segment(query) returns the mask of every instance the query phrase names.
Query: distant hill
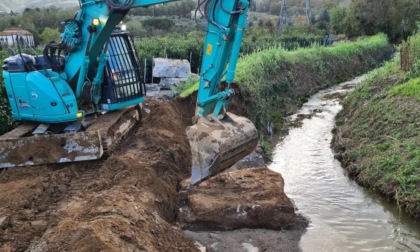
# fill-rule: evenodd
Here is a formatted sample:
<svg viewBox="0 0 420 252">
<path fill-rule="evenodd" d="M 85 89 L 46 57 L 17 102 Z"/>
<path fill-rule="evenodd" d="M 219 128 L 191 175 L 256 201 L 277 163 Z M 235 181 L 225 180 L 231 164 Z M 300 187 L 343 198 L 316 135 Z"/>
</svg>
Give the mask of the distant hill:
<svg viewBox="0 0 420 252">
<path fill-rule="evenodd" d="M 26 8 L 41 8 L 45 7 L 54 6 L 61 8 L 71 7 L 78 6 L 78 0 L 59 0 L 61 1 L 53 0 L 1 0 L 0 3 L 0 12 L 11 12 L 9 11 L 17 12 L 21 12 Z"/>
</svg>

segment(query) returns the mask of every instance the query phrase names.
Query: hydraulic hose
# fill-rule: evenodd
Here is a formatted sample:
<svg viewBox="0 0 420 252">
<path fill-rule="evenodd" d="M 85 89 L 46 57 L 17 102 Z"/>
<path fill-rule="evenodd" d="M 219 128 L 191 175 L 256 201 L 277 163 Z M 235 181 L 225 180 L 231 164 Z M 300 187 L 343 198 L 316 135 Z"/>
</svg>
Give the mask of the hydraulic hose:
<svg viewBox="0 0 420 252">
<path fill-rule="evenodd" d="M 131 8 L 134 3 L 134 0 L 126 0 L 125 2 L 121 3 L 117 0 L 106 0 L 107 5 L 113 9 L 118 10 L 126 10 L 130 8 Z"/>
</svg>

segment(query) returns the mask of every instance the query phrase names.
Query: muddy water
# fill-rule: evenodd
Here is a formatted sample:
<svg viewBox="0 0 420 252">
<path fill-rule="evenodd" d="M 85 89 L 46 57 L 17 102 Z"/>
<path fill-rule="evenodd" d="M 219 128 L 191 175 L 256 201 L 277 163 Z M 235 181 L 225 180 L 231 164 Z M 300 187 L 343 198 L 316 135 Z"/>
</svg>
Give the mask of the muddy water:
<svg viewBox="0 0 420 252">
<path fill-rule="evenodd" d="M 362 188 L 347 177 L 339 162 L 335 158 L 330 146 L 335 116 L 341 108 L 338 100 L 326 100 L 324 96 L 328 94 L 344 93 L 361 81 L 363 76 L 352 81 L 327 90 L 322 91 L 313 96 L 302 108 L 299 114 L 312 115 L 311 118 L 303 119 L 302 126 L 291 130 L 289 135 L 278 144 L 275 151 L 270 169 L 281 173 L 284 177 L 286 194 L 293 199 L 300 212 L 309 218 L 311 222 L 307 232 L 301 239 L 302 251 L 420 251 L 420 223 L 397 211 L 396 207 L 377 195 Z M 291 119 L 297 119 L 298 115 L 294 115 Z"/>
</svg>

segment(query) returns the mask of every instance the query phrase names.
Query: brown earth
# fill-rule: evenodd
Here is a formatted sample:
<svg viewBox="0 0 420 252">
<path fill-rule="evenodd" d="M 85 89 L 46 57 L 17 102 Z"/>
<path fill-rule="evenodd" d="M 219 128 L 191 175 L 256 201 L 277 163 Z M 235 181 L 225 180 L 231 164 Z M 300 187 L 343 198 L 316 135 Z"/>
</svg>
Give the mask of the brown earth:
<svg viewBox="0 0 420 252">
<path fill-rule="evenodd" d="M 192 99 L 159 103 L 152 100 L 146 101 L 143 113 L 143 125 L 131 134 L 107 160 L 59 165 L 5 169 L 0 171 L 0 251 L 197 251 L 196 245 L 176 224 L 180 199 L 177 190 L 180 182 L 190 176 L 191 157 L 189 144 L 184 130 L 190 123 L 195 105 Z M 298 232 L 294 235 L 294 247 L 297 243 L 302 232 Z M 273 243 L 272 252 L 278 246 Z M 150 115 L 144 112 L 151 110 Z"/>
<path fill-rule="evenodd" d="M 120 148 L 108 160 L 91 162 L 2 170 L 0 176 L 0 251 L 92 251 L 102 250 L 111 251 L 197 251 L 196 247 L 190 239 L 185 237 L 182 231 L 168 223 L 175 221 L 177 210 L 177 184 L 190 174 L 190 153 L 189 144 L 184 132 L 192 115 L 189 108 L 194 108 L 193 104 L 182 104 L 178 102 L 166 102 L 161 105 L 149 104 L 152 113 L 146 115 L 141 128 L 122 143 Z"/>
</svg>

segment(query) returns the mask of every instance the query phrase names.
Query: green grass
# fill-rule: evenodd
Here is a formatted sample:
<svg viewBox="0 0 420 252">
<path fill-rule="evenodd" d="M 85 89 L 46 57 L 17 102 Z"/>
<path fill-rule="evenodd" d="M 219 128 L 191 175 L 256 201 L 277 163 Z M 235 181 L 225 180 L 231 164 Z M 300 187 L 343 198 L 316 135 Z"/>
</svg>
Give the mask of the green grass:
<svg viewBox="0 0 420 252">
<path fill-rule="evenodd" d="M 410 96 L 420 100 L 420 78 L 416 78 L 416 79 L 409 80 L 409 81 L 405 83 L 394 87 L 391 91 L 392 94 L 394 94 L 406 96 Z"/>
<path fill-rule="evenodd" d="M 334 85 L 352 78 L 365 72 L 377 66 L 390 57 L 392 52 L 384 34 L 362 39 L 356 42 L 347 42 L 331 47 L 318 47 L 289 51 L 276 47 L 266 50 L 262 50 L 242 57 L 238 63 L 235 82 L 240 86 L 243 97 L 246 102 L 246 115 L 256 126 L 262 139 L 269 139 L 266 125 L 273 125 L 274 132 L 284 132 L 284 117 L 293 112 L 314 93 L 323 88 Z M 181 96 L 186 97 L 198 89 L 198 83 L 191 83 L 182 87 Z"/>
<path fill-rule="evenodd" d="M 342 156 L 343 162 L 350 173 L 359 183 L 382 193 L 395 200 L 399 209 L 404 209 L 416 218 L 420 218 L 420 109 L 419 105 L 420 95 L 420 77 L 414 77 L 412 69 L 404 73 L 400 68 L 400 60 L 399 56 L 383 65 L 384 66 L 369 73 L 367 79 L 363 82 L 342 102 L 344 109 L 338 114 L 334 133 L 335 137 L 333 143 L 334 150 Z M 410 45 L 416 47 L 420 45 L 420 40 L 409 40 L 418 43 Z"/>
<path fill-rule="evenodd" d="M 311 95 L 320 89 L 348 80 L 377 66 L 390 57 L 392 51 L 389 46 L 385 35 L 381 34 L 373 37 L 367 37 L 355 42 L 347 42 L 331 47 L 317 47 L 287 51 L 277 47 L 252 53 L 241 57 L 238 63 L 235 80 L 240 86 L 247 102 L 248 116 L 256 125 L 262 135 L 266 135 L 265 129 L 267 124 L 273 124 L 276 130 L 283 126 L 281 123 L 285 114 L 298 107 Z M 198 89 L 198 82 L 190 83 L 181 87 L 179 91 L 181 97 L 186 97 Z"/>
<path fill-rule="evenodd" d="M 185 98 L 189 96 L 193 93 L 198 90 L 199 82 L 199 77 L 197 76 L 190 76 L 185 82 L 181 83 L 178 87 L 174 88 L 174 90 L 176 93 L 180 93 L 177 95 L 181 97 L 181 98 Z"/>
<path fill-rule="evenodd" d="M 241 58 L 238 63 L 236 77 L 236 82 L 242 86 L 247 100 L 250 118 L 257 126 L 261 133 L 265 135 L 264 126 L 268 123 L 275 123 L 276 117 L 272 111 L 283 114 L 288 113 L 303 102 L 306 98 L 320 89 L 345 81 L 377 66 L 390 57 L 392 51 L 389 46 L 385 35 L 381 34 L 376 36 L 364 38 L 356 42 L 347 42 L 331 47 L 317 47 L 287 51 L 275 47 L 247 55 Z"/>
</svg>

